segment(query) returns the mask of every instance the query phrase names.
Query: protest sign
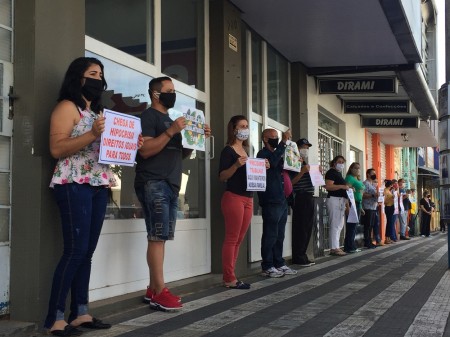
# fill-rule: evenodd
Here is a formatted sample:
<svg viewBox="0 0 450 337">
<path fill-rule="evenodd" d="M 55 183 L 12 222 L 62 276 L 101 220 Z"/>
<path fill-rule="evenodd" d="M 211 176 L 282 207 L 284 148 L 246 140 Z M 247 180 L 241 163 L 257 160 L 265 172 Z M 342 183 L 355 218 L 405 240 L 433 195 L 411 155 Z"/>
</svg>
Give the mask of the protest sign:
<svg viewBox="0 0 450 337">
<path fill-rule="evenodd" d="M 105 129 L 101 136 L 101 140 L 99 152 L 99 163 L 129 166 L 133 166 L 135 161 L 137 150 L 138 137 L 141 132 L 140 118 L 106 109 L 105 108 L 103 114 L 105 118 Z"/>
<path fill-rule="evenodd" d="M 354 194 L 352 189 L 349 189 L 346 191 L 349 198 L 349 201 L 351 204 L 347 220 L 348 223 L 359 223 L 359 221 L 357 213 L 356 205 L 354 197 Z"/>
<path fill-rule="evenodd" d="M 266 168 L 265 159 L 255 158 L 248 158 L 246 164 L 247 187 L 247 191 L 266 191 Z"/>
<path fill-rule="evenodd" d="M 284 169 L 292 171 L 299 172 L 301 168 L 300 154 L 299 153 L 298 148 L 296 143 L 289 140 L 286 143 L 285 155 L 284 160 Z"/>
<path fill-rule="evenodd" d="M 325 185 L 325 182 L 321 172 L 318 164 L 313 164 L 315 165 L 310 164 L 310 170 L 309 172 L 311 180 L 313 186 L 321 186 Z"/>
<path fill-rule="evenodd" d="M 185 129 L 181 132 L 182 136 L 182 144 L 184 148 L 192 149 L 194 150 L 205 151 L 205 133 L 204 131 L 205 119 L 203 111 L 185 106 L 182 106 L 182 111 L 183 115 L 186 119 L 186 125 Z"/>
</svg>

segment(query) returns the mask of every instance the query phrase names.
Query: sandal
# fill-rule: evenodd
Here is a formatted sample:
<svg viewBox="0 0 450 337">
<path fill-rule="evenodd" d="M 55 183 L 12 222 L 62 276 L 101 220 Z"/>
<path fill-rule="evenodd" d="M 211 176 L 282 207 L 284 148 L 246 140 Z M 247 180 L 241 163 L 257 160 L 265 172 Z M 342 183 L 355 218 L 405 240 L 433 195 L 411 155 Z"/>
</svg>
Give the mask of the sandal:
<svg viewBox="0 0 450 337">
<path fill-rule="evenodd" d="M 107 329 L 111 328 L 111 324 L 105 323 L 104 324 L 101 320 L 94 317 L 93 317 L 92 321 L 82 323 L 76 327 L 81 327 L 89 329 L 98 329 L 96 330 L 103 329 Z"/>
<path fill-rule="evenodd" d="M 225 287 L 231 289 L 241 289 L 245 290 L 250 289 L 250 284 L 246 283 L 243 282 L 238 280 L 235 284 L 236 285 L 226 285 L 225 283 Z"/>
<path fill-rule="evenodd" d="M 48 334 L 50 334 L 56 336 L 64 337 L 65 336 L 80 336 L 82 333 L 82 331 L 70 325 L 66 325 L 63 330 L 54 330 L 50 331 L 49 329 Z"/>
<path fill-rule="evenodd" d="M 333 256 L 343 256 L 347 255 L 346 253 L 339 249 L 334 250 L 330 251 L 330 255 Z"/>
</svg>

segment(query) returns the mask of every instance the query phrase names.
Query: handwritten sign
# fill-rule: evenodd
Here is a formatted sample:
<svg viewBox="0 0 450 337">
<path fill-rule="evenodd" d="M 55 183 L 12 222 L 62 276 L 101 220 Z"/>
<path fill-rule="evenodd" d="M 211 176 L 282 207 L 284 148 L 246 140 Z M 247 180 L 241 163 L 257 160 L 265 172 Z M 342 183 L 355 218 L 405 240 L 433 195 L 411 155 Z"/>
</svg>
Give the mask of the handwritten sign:
<svg viewBox="0 0 450 337">
<path fill-rule="evenodd" d="M 289 140 L 286 143 L 285 153 L 284 164 L 284 169 L 292 171 L 299 172 L 301 168 L 300 154 L 296 143 Z"/>
<path fill-rule="evenodd" d="M 347 220 L 348 223 L 359 223 L 359 221 L 357 213 L 356 205 L 354 197 L 354 194 L 352 189 L 349 189 L 346 191 L 349 198 L 349 202 L 351 203 L 351 208 L 350 206 L 349 214 Z"/>
<path fill-rule="evenodd" d="M 104 108 L 105 125 L 105 129 L 101 136 L 100 150 L 99 155 L 99 163 L 120 165 L 127 166 L 134 166 L 137 149 L 138 137 L 141 132 L 141 124 L 139 118 L 110 110 Z"/>
<path fill-rule="evenodd" d="M 183 116 L 186 118 L 186 126 L 182 133 L 182 144 L 184 148 L 192 149 L 194 150 L 205 151 L 205 131 L 204 133 L 205 117 L 203 111 L 185 106 L 183 106 L 182 109 Z"/>
<path fill-rule="evenodd" d="M 317 164 L 313 164 L 315 165 L 310 164 L 310 170 L 309 172 L 311 180 L 313 186 L 321 186 L 325 185 L 325 182 L 321 172 L 320 173 L 319 165 Z"/>
<path fill-rule="evenodd" d="M 246 164 L 247 186 L 247 191 L 266 191 L 266 168 L 265 159 L 255 158 L 248 158 Z"/>
<path fill-rule="evenodd" d="M 380 203 L 384 203 L 384 190 L 383 188 L 379 188 L 378 190 L 379 194 L 378 201 Z"/>
</svg>

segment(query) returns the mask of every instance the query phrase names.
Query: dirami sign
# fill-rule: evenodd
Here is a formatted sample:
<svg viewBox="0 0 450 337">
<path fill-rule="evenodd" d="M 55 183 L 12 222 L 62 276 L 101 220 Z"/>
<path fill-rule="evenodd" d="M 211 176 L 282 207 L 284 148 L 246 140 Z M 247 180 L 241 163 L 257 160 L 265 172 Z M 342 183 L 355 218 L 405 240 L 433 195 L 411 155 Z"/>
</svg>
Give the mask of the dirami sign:
<svg viewBox="0 0 450 337">
<path fill-rule="evenodd" d="M 362 116 L 361 119 L 361 127 L 366 128 L 419 128 L 419 117 L 382 117 L 378 118 L 370 117 L 366 117 Z"/>
</svg>

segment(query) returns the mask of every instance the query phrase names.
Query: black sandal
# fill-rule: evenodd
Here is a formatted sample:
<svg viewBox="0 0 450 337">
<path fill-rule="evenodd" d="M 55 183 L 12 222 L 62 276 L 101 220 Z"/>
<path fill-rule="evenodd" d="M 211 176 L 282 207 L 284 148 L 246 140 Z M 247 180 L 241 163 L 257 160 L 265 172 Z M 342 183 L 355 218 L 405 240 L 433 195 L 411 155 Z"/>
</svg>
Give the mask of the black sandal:
<svg viewBox="0 0 450 337">
<path fill-rule="evenodd" d="M 226 288 L 235 289 L 241 289 L 245 290 L 250 289 L 250 287 L 251 285 L 238 280 L 235 285 L 225 285 Z"/>
<path fill-rule="evenodd" d="M 82 333 L 82 331 L 70 325 L 66 325 L 63 330 L 57 330 L 49 331 L 49 333 L 55 336 L 63 337 L 68 336 L 80 336 Z"/>
<path fill-rule="evenodd" d="M 94 316 L 92 320 L 93 321 L 81 323 L 79 326 L 80 327 L 91 329 L 107 329 L 111 328 L 111 324 L 105 323 L 103 323 L 100 319 L 96 319 Z"/>
</svg>

